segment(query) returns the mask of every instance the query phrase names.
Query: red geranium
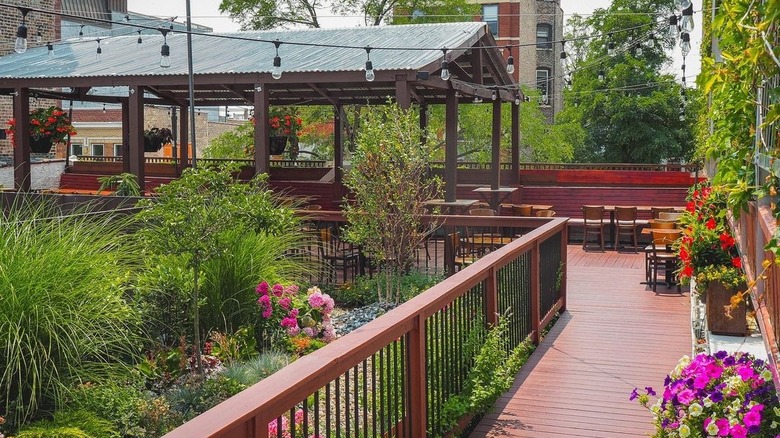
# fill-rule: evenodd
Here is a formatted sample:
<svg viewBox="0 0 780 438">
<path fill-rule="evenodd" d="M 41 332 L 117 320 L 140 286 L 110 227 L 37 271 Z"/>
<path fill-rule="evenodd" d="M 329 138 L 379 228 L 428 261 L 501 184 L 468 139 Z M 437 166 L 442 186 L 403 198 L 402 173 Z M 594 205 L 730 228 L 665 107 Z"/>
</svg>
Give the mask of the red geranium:
<svg viewBox="0 0 780 438">
<path fill-rule="evenodd" d="M 64 142 L 68 135 L 75 135 L 76 133 L 66 112 L 55 106 L 51 106 L 46 108 L 39 108 L 30 113 L 30 118 L 28 128 L 28 133 L 32 139 L 36 140 L 45 137 L 50 137 L 52 141 L 60 143 Z M 7 121 L 8 127 L 6 131 L 13 144 L 16 126 L 16 122 L 13 118 Z"/>
</svg>

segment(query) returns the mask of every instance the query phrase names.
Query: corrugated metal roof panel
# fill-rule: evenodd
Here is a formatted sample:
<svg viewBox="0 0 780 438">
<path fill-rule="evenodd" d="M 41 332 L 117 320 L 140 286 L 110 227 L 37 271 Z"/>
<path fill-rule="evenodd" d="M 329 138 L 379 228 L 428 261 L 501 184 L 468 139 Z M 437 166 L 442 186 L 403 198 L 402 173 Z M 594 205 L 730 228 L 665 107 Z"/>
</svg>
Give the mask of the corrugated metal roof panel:
<svg viewBox="0 0 780 438">
<path fill-rule="evenodd" d="M 415 48 L 455 48 L 473 40 L 484 31 L 484 23 L 469 22 L 331 29 L 316 29 L 244 32 L 225 34 L 193 34 L 193 61 L 196 74 L 240 73 L 267 73 L 271 70 L 275 51 L 273 43 L 253 40 L 282 41 L 279 51 L 282 62 L 282 70 L 288 72 L 361 71 L 365 66 L 366 54 L 362 47 L 372 46 L 371 59 L 376 70 L 416 70 L 442 57 L 442 50 L 409 50 Z M 171 50 L 171 67 L 165 70 L 159 66 L 160 50 L 163 40 L 162 35 L 144 36 L 142 44 L 136 44 L 137 36 L 107 38 L 101 41 L 102 53 L 100 60 L 96 56 L 97 44 L 95 40 L 70 41 L 56 46 L 52 57 L 48 56 L 46 47 L 31 49 L 23 54 L 13 54 L 0 58 L 0 78 L 42 78 L 151 75 L 187 75 L 186 34 L 168 34 L 167 40 Z M 315 47 L 288 43 L 352 46 L 357 48 L 333 47 Z M 390 47 L 403 48 L 408 50 L 382 50 Z"/>
<path fill-rule="evenodd" d="M 75 15 L 73 16 L 102 20 L 111 20 L 111 12 L 107 0 L 62 0 L 62 12 L 66 14 Z M 97 25 L 95 22 L 90 21 L 90 24 Z"/>
</svg>

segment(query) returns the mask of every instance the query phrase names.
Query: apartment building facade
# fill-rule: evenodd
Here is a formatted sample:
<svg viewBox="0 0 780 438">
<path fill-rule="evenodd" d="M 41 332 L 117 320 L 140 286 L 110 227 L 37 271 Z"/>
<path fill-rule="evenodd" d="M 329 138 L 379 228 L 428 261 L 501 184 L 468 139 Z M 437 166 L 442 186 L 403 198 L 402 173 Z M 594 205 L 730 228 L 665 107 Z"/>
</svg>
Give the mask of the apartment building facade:
<svg viewBox="0 0 780 438">
<path fill-rule="evenodd" d="M 564 70 L 561 55 L 563 48 L 563 12 L 560 5 L 560 0 L 475 0 L 481 7 L 482 14 L 478 19 L 487 23 L 498 43 L 508 45 L 509 49 L 505 51 L 505 58 L 511 53 L 515 60 L 515 78 L 520 84 L 529 88 L 536 88 L 540 91 L 539 105 L 550 123 L 562 108 L 562 90 L 564 82 Z"/>
</svg>

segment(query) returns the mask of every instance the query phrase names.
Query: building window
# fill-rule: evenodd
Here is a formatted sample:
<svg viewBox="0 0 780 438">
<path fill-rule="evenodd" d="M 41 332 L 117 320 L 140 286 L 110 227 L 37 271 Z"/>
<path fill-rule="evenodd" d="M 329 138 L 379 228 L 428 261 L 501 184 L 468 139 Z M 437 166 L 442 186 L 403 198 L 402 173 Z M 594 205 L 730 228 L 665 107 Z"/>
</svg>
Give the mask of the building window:
<svg viewBox="0 0 780 438">
<path fill-rule="evenodd" d="M 92 144 L 91 146 L 92 156 L 103 156 L 104 154 L 104 145 L 102 144 Z"/>
<path fill-rule="evenodd" d="M 549 82 L 550 70 L 548 69 L 542 68 L 536 70 L 537 83 L 537 87 L 541 94 L 540 103 L 543 105 L 549 105 Z"/>
<path fill-rule="evenodd" d="M 74 155 L 78 156 L 83 155 L 83 148 L 82 144 L 71 144 L 70 147 L 70 155 Z"/>
<path fill-rule="evenodd" d="M 536 39 L 537 49 L 552 49 L 552 26 L 549 24 L 541 24 L 541 23 L 537 25 Z"/>
<path fill-rule="evenodd" d="M 488 24 L 489 29 L 494 37 L 498 36 L 498 4 L 488 4 L 482 6 L 482 20 Z"/>
<path fill-rule="evenodd" d="M 114 144 L 113 149 L 114 147 L 114 156 L 117 157 L 121 157 L 122 155 L 122 144 Z"/>
</svg>

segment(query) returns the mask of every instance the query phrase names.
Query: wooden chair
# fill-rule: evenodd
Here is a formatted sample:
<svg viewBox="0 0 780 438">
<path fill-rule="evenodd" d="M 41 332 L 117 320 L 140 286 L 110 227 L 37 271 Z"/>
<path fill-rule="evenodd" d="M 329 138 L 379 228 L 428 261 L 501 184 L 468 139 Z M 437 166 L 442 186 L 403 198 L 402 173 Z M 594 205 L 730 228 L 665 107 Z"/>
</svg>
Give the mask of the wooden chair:
<svg viewBox="0 0 780 438">
<path fill-rule="evenodd" d="M 320 277 L 321 280 L 328 279 L 335 282 L 337 280 L 336 273 L 341 270 L 342 281 L 354 280 L 359 267 L 360 255 L 358 248 L 351 244 L 340 240 L 329 228 L 321 228 L 319 232 L 320 241 L 318 246 L 319 256 L 323 264 Z"/>
<path fill-rule="evenodd" d="M 671 287 L 671 276 L 676 266 L 679 259 L 676 253 L 672 248 L 672 244 L 681 237 L 681 231 L 677 230 L 652 230 L 651 252 L 649 258 L 649 265 L 651 272 L 651 278 L 648 280 L 652 282 L 653 292 L 657 292 L 658 275 L 659 269 L 664 271 L 667 284 L 667 288 Z M 677 291 L 681 292 L 679 279 L 675 281 L 677 287 Z"/>
<path fill-rule="evenodd" d="M 546 210 L 540 210 L 536 211 L 535 216 L 538 217 L 554 217 L 557 213 L 553 210 L 548 210 L 550 209 Z"/>
<path fill-rule="evenodd" d="M 684 213 L 682 212 L 659 212 L 659 217 L 657 218 L 661 220 L 678 221 L 682 217 Z"/>
<path fill-rule="evenodd" d="M 677 226 L 676 222 L 674 221 L 663 219 L 652 219 L 648 221 L 648 225 L 651 230 L 674 230 Z M 653 249 L 652 242 L 644 248 L 645 257 L 646 277 L 646 281 L 650 282 L 652 273 L 649 259 L 651 255 Z"/>
<path fill-rule="evenodd" d="M 478 254 L 466 246 L 461 239 L 459 233 L 456 231 L 447 235 L 450 240 L 453 248 L 454 256 L 454 264 L 457 270 L 460 270 L 476 262 L 479 258 L 479 254 Z"/>
<path fill-rule="evenodd" d="M 514 216 L 530 216 L 532 215 L 533 205 L 525 204 L 520 204 L 518 205 L 513 205 L 512 207 L 512 211 Z"/>
<path fill-rule="evenodd" d="M 632 244 L 633 251 L 636 252 L 638 244 L 637 237 L 637 207 L 625 207 L 615 206 L 615 226 L 616 230 L 615 241 L 615 250 L 618 250 L 621 236 L 628 236 Z"/>
<path fill-rule="evenodd" d="M 582 208 L 584 222 L 583 223 L 583 250 L 587 250 L 588 238 L 589 234 L 594 234 L 598 239 L 600 246 L 600 250 L 604 252 L 604 214 L 605 210 L 604 206 L 600 206 L 584 205 Z"/>
<path fill-rule="evenodd" d="M 665 212 L 674 212 L 674 208 L 668 207 L 651 207 L 651 217 L 654 219 L 659 219 L 660 217 L 660 213 Z"/>
</svg>

